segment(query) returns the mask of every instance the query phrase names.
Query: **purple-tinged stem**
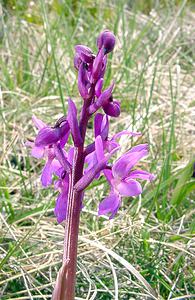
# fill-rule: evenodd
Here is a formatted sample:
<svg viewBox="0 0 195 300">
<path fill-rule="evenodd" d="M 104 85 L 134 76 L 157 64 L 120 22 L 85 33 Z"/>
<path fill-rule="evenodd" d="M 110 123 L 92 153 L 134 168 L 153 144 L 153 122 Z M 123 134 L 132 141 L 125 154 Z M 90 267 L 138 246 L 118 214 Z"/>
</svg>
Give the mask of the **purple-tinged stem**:
<svg viewBox="0 0 195 300">
<path fill-rule="evenodd" d="M 79 127 L 81 135 L 83 142 L 79 147 L 75 147 L 74 153 L 73 166 L 72 171 L 69 176 L 69 185 L 68 200 L 67 219 L 65 229 L 64 246 L 63 263 L 58 275 L 53 295 L 53 300 L 74 300 L 75 290 L 76 275 L 77 255 L 77 250 L 79 229 L 80 211 L 81 210 L 83 193 L 82 191 L 75 191 L 74 187 L 78 180 L 82 177 L 83 173 L 84 161 L 85 158 L 83 153 L 84 151 L 84 143 L 87 125 L 89 120 L 88 109 L 89 105 L 91 104 L 92 98 L 88 100 L 85 100 L 82 109 Z"/>
<path fill-rule="evenodd" d="M 79 227 L 80 213 L 82 202 L 82 192 L 77 193 L 74 189 L 74 185 L 82 175 L 83 166 L 82 155 L 82 148 L 75 148 L 75 152 L 74 157 L 75 164 L 73 168 L 73 172 L 70 177 L 69 193 L 68 202 L 67 221 L 65 231 L 64 246 L 63 263 L 65 263 L 67 267 L 66 271 L 66 275 L 63 283 L 64 287 L 64 293 L 59 300 L 73 300 L 75 291 L 76 272 L 77 256 L 77 250 Z"/>
</svg>

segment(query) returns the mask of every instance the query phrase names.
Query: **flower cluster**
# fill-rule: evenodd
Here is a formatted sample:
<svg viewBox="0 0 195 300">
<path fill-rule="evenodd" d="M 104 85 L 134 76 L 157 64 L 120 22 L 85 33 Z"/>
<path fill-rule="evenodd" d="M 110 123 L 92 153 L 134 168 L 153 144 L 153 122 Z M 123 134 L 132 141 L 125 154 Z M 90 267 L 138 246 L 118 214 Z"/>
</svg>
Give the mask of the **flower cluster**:
<svg viewBox="0 0 195 300">
<path fill-rule="evenodd" d="M 74 183 L 73 188 L 75 192 L 84 192 L 85 188 L 95 179 L 102 175 L 105 176 L 110 186 L 110 194 L 100 203 L 98 215 L 108 214 L 112 219 L 117 212 L 121 204 L 121 198 L 136 196 L 142 193 L 142 188 L 138 179 L 150 181 L 154 180 L 154 175 L 140 169 L 135 169 L 135 165 L 144 157 L 148 155 L 148 144 L 143 144 L 137 145 L 124 154 L 112 164 L 109 161 L 113 154 L 121 148 L 118 141 L 122 135 L 131 136 L 139 136 L 140 133 L 132 132 L 125 130 L 117 133 L 112 137 L 109 136 L 109 117 L 118 117 L 120 114 L 120 103 L 113 98 L 113 94 L 114 82 L 107 89 L 103 89 L 104 79 L 107 63 L 107 55 L 114 49 L 115 43 L 115 37 L 110 31 L 106 30 L 99 35 L 97 42 L 98 51 L 96 56 L 91 49 L 82 45 L 75 46 L 76 53 L 74 59 L 74 65 L 78 73 L 78 89 L 80 94 L 83 99 L 83 107 L 79 118 L 77 115 L 77 109 L 75 104 L 70 98 L 68 101 L 68 110 L 67 115 L 59 119 L 53 127 L 48 126 L 40 120 L 33 116 L 33 121 L 38 130 L 38 133 L 34 141 L 28 141 L 27 143 L 32 149 L 32 156 L 45 159 L 46 163 L 42 171 L 41 180 L 43 186 L 46 187 L 52 183 L 54 177 L 58 177 L 54 182 L 54 186 L 59 192 L 54 212 L 59 223 L 66 219 L 71 176 L 76 172 L 75 157 L 76 149 L 79 149 L 82 156 L 83 164 L 82 176 Z M 88 145 L 84 145 L 86 127 L 88 120 L 94 116 L 94 142 Z M 67 149 L 65 147 L 71 135 L 74 146 Z M 102 108 L 102 113 L 98 112 Z"/>
</svg>

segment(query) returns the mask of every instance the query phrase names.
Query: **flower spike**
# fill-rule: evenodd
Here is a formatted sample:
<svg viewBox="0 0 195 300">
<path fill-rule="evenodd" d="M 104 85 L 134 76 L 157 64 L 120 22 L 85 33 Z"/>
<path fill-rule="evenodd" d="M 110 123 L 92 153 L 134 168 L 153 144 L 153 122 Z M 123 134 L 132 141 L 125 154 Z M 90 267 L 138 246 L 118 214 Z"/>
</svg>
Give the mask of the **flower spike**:
<svg viewBox="0 0 195 300">
<path fill-rule="evenodd" d="M 34 140 L 27 141 L 26 145 L 32 147 L 31 154 L 36 158 L 40 158 L 46 161 L 42 171 L 41 180 L 43 187 L 54 184 L 54 189 L 58 191 L 54 213 L 58 223 L 65 222 L 65 230 L 63 264 L 58 276 L 52 298 L 52 300 L 66 299 L 71 300 L 75 298 L 74 288 L 75 284 L 77 249 L 80 211 L 84 205 L 84 191 L 94 180 L 98 180 L 102 174 L 106 179 L 110 188 L 110 193 L 99 204 L 98 215 L 109 215 L 110 220 L 115 216 L 122 203 L 123 197 L 134 197 L 142 194 L 142 188 L 141 181 L 144 180 L 150 182 L 155 179 L 154 175 L 146 171 L 136 167 L 139 161 L 148 155 L 148 144 L 141 144 L 135 146 L 115 160 L 113 156 L 120 148 L 120 137 L 126 134 L 126 138 L 140 136 L 140 132 L 133 132 L 126 130 L 116 133 L 112 137 L 109 135 L 110 119 L 118 117 L 121 111 L 120 104 L 113 96 L 114 83 L 110 84 L 109 88 L 103 89 L 105 75 L 109 53 L 113 51 L 116 41 L 114 34 L 108 30 L 105 30 L 99 34 L 97 41 L 97 51 L 95 55 L 90 48 L 84 45 L 75 45 L 74 67 L 78 73 L 78 90 L 82 100 L 83 98 L 81 112 L 78 119 L 76 104 L 69 98 L 68 101 L 68 111 L 67 116 L 62 116 L 55 124 L 52 128 L 40 120 L 33 116 L 33 121 L 38 131 L 37 135 Z M 93 128 L 93 139 L 89 145 L 86 145 L 86 130 L 91 128 L 91 123 L 87 122 L 94 117 Z M 66 143 L 72 138 L 71 146 Z M 55 182 L 53 179 L 55 174 Z"/>
</svg>

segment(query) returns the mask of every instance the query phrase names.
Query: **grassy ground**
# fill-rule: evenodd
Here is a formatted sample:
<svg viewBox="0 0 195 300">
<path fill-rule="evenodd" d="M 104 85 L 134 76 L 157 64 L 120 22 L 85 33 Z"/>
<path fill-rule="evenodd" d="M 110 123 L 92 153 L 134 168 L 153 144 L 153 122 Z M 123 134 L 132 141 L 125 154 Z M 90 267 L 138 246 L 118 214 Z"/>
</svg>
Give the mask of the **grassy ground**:
<svg viewBox="0 0 195 300">
<path fill-rule="evenodd" d="M 193 79 L 193 33 L 195 17 L 193 13 L 193 3 L 189 1 L 77 1 L 63 0 L 44 1 L 4 0 L 1 5 L 0 22 L 0 108 L 1 126 L 0 205 L 1 211 L 0 220 L 0 299 L 50 299 L 55 278 L 61 262 L 64 226 L 57 224 L 53 214 L 54 203 L 56 196 L 52 189 L 45 190 L 41 188 L 39 177 L 43 163 L 30 157 L 24 144 L 27 138 L 34 135 L 31 119 L 32 114 L 51 124 L 62 115 L 62 109 L 66 110 L 66 100 L 69 95 L 79 102 L 76 80 L 76 74 L 73 68 L 74 45 L 80 43 L 86 44 L 95 50 L 95 40 L 101 29 L 108 28 L 114 31 L 117 37 L 117 46 L 110 61 L 106 84 L 107 86 L 112 78 L 116 81 L 115 98 L 120 99 L 122 106 L 121 118 L 113 121 L 111 131 L 127 128 L 144 132 L 139 142 L 150 142 L 150 155 L 142 164 L 158 176 L 152 185 L 145 185 L 143 196 L 138 199 L 126 199 L 114 220 L 109 221 L 105 218 L 98 218 L 96 214 L 98 202 L 106 195 L 108 187 L 100 180 L 86 192 L 84 209 L 81 215 L 81 222 L 79 242 L 78 274 L 76 299 L 122 300 L 139 299 L 184 299 L 195 298 L 195 276 L 194 272 L 195 242 L 194 236 L 195 230 L 195 181 L 192 177 L 193 153 L 195 146 L 195 109 Z M 124 138 L 122 142 L 124 149 L 128 149 L 132 144 Z"/>
</svg>

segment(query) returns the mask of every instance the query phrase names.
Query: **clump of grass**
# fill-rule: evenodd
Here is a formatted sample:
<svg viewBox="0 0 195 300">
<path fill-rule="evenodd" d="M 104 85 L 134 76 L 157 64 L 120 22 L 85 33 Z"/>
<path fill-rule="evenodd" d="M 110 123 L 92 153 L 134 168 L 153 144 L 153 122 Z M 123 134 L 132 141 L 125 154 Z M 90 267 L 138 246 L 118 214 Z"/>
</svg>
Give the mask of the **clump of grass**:
<svg viewBox="0 0 195 300">
<path fill-rule="evenodd" d="M 42 190 L 38 179 L 42 165 L 30 157 L 24 143 L 32 129 L 31 124 L 31 115 L 35 114 L 51 124 L 55 121 L 54 116 L 60 112 L 68 95 L 76 99 L 76 75 L 73 70 L 73 45 L 79 43 L 87 37 L 89 46 L 94 47 L 94 36 L 105 27 L 114 31 L 117 37 L 117 49 L 108 73 L 106 84 L 110 81 L 111 73 L 117 82 L 115 96 L 122 101 L 122 118 L 119 123 L 113 121 L 112 128 L 127 128 L 144 132 L 141 141 L 150 140 L 150 155 L 144 163 L 158 176 L 153 186 L 145 186 L 145 191 L 142 198 L 124 201 L 123 206 L 118 215 L 112 222 L 104 218 L 96 218 L 97 203 L 105 196 L 107 187 L 102 179 L 94 183 L 95 190 L 88 189 L 84 210 L 81 217 L 77 291 L 77 299 L 186 299 L 194 294 L 194 246 L 193 242 L 195 230 L 194 209 L 195 182 L 192 176 L 193 158 L 191 154 L 195 144 L 195 129 L 192 121 L 194 116 L 193 57 L 193 41 L 192 37 L 194 16 L 191 10 L 190 2 L 161 2 L 160 7 L 152 2 L 145 6 L 140 0 L 138 5 L 129 5 L 124 1 L 108 4 L 102 0 L 98 5 L 89 1 L 54 1 L 50 3 L 43 1 L 36 3 L 32 1 L 4 1 L 1 10 L 0 28 L 1 48 L 1 91 L 0 95 L 1 129 L 1 162 L 0 189 L 1 201 L 0 294 L 1 299 L 50 299 L 53 285 L 61 260 L 63 227 L 56 224 L 53 214 L 55 196 L 52 191 Z M 123 145 L 127 150 L 130 146 L 124 138 Z"/>
</svg>

